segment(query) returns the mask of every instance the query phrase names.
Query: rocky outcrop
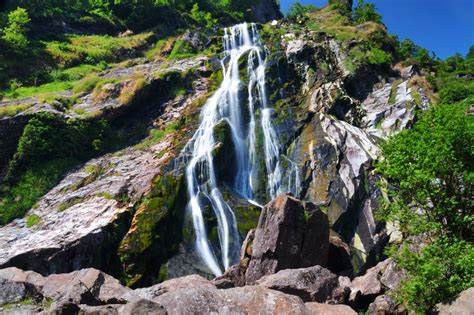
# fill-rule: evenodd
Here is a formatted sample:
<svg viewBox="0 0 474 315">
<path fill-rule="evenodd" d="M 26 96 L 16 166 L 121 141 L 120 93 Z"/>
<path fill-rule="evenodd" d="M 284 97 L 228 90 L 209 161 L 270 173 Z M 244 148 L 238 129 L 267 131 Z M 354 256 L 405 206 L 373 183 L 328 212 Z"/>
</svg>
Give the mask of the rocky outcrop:
<svg viewBox="0 0 474 315">
<path fill-rule="evenodd" d="M 289 195 L 281 195 L 264 207 L 254 237 L 249 265 L 246 271 L 246 284 L 252 284 L 265 275 L 272 274 L 280 270 L 286 269 L 307 267 L 317 265 L 327 265 L 328 251 L 329 228 L 326 215 L 311 203 L 302 203 Z"/>
<path fill-rule="evenodd" d="M 459 315 L 457 314 L 474 315 L 474 288 L 470 287 L 472 288 L 467 289 L 459 294 L 452 300 L 448 302 L 444 303 L 440 303 L 435 306 L 434 313 L 442 315 Z"/>
<path fill-rule="evenodd" d="M 225 314 L 354 314 L 349 307 L 341 305 L 325 305 L 317 303 L 304 303 L 299 297 L 272 290 L 261 286 L 248 286 L 223 290 L 219 290 L 207 280 L 196 276 L 192 276 L 168 281 L 153 287 L 136 290 L 132 290 L 121 286 L 117 280 L 97 270 L 91 269 L 80 270 L 69 274 L 61 274 L 45 277 L 33 272 L 27 272 L 14 268 L 0 270 L 0 292 L 10 292 L 7 294 L 1 293 L 0 314 L 3 313 L 2 305 L 9 303 L 9 313 L 24 309 L 25 302 L 28 297 L 28 310 L 35 313 L 54 314 L 84 313 L 89 314 L 204 314 L 212 313 Z"/>
</svg>

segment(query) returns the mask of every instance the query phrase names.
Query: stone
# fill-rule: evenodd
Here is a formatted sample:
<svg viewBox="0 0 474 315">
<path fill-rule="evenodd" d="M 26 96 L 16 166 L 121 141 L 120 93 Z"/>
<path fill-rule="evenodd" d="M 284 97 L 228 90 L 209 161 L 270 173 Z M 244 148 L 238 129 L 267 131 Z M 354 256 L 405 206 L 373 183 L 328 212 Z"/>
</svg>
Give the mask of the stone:
<svg viewBox="0 0 474 315">
<path fill-rule="evenodd" d="M 27 290 L 24 284 L 22 283 L 11 282 L 5 279 L 0 276 L 0 306 L 7 303 L 11 303 L 18 302 L 25 299 L 27 295 Z"/>
<path fill-rule="evenodd" d="M 346 305 L 340 305 L 326 304 L 320 303 L 313 302 L 309 303 L 306 303 L 305 305 L 307 309 L 308 313 L 306 314 L 319 315 L 355 315 L 357 314 L 353 309 Z"/>
<path fill-rule="evenodd" d="M 172 279 L 150 287 L 146 288 L 136 289 L 135 293 L 141 297 L 152 300 L 164 294 L 169 293 L 176 291 L 195 288 L 214 288 L 214 285 L 208 280 L 200 276 L 196 275 L 189 275 L 189 276 Z"/>
<path fill-rule="evenodd" d="M 474 315 L 474 287 L 465 290 L 456 296 L 455 298 L 448 302 L 444 303 L 440 303 L 435 306 L 435 310 L 438 314 L 443 315 Z"/>
<path fill-rule="evenodd" d="M 257 285 L 267 287 L 267 288 L 298 296 L 305 302 L 318 302 L 323 303 L 329 300 L 332 296 L 333 292 L 338 285 L 338 277 L 328 270 L 320 266 L 309 267 L 309 268 L 281 270 L 275 274 L 266 276 L 260 279 L 256 283 Z"/>
<path fill-rule="evenodd" d="M 353 279 L 350 285 L 351 292 L 349 298 L 349 304 L 356 309 L 366 309 L 370 303 L 374 301 L 376 297 L 388 290 L 392 290 L 396 288 L 404 275 L 404 273 L 396 271 L 395 263 L 392 259 L 388 259 L 381 262 L 374 267 L 368 269 L 364 275 Z M 386 285 L 381 282 L 383 278 Z"/>
<path fill-rule="evenodd" d="M 252 252 L 249 265 L 246 272 L 246 284 L 252 284 L 262 277 L 284 269 L 302 268 L 317 265 L 325 266 L 327 262 L 329 246 L 329 227 L 327 216 L 312 203 L 304 203 L 286 194 L 278 197 L 263 208 L 252 245 Z"/>
<path fill-rule="evenodd" d="M 393 299 L 386 295 L 379 295 L 375 300 L 375 301 L 370 304 L 368 308 L 368 315 L 399 315 L 406 314 L 406 310 L 400 305 L 396 303 Z"/>
</svg>

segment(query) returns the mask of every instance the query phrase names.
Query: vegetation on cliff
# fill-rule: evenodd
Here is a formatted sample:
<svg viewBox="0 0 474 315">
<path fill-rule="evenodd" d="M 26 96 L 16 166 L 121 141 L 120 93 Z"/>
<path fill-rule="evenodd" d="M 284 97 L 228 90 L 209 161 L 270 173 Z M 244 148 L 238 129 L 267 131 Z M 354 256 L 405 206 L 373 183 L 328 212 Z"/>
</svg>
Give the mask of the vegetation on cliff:
<svg viewBox="0 0 474 315">
<path fill-rule="evenodd" d="M 474 285 L 474 245 L 472 199 L 474 184 L 474 154 L 472 146 L 474 142 L 474 117 L 471 112 L 474 101 L 474 87 L 472 79 L 474 72 L 474 58 L 469 55 L 465 58 L 458 54 L 444 61 L 432 60 L 425 66 L 435 70 L 435 75 L 428 78 L 439 95 L 439 104 L 426 111 L 412 129 L 406 130 L 391 138 L 382 146 L 383 156 L 377 168 L 389 181 L 387 189 L 391 200 L 380 211 L 381 217 L 388 221 L 396 222 L 403 235 L 403 241 L 400 248 L 392 247 L 390 253 L 409 274 L 403 285 L 396 293 L 400 301 L 409 308 L 424 314 L 437 303 L 444 301 Z"/>
</svg>

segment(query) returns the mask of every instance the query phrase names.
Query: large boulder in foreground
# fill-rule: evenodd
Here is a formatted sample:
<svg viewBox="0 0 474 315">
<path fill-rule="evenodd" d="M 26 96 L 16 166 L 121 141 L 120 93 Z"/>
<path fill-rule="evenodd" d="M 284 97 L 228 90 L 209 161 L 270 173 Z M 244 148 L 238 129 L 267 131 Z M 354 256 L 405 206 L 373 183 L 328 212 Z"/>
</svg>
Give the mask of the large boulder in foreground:
<svg viewBox="0 0 474 315">
<path fill-rule="evenodd" d="M 339 285 L 338 277 L 328 270 L 320 266 L 316 266 L 307 268 L 282 270 L 275 274 L 266 276 L 257 281 L 258 285 L 290 294 L 299 296 L 304 302 L 326 302 L 333 299 L 339 300 L 339 302 L 344 302 L 344 291 L 337 290 Z"/>
<path fill-rule="evenodd" d="M 300 201 L 285 193 L 269 203 L 263 208 L 252 245 L 250 260 L 246 273 L 246 284 L 252 284 L 265 275 L 274 274 L 280 270 L 310 267 L 317 265 L 326 266 L 328 261 L 329 241 L 329 225 L 327 216 L 313 204 Z"/>
</svg>

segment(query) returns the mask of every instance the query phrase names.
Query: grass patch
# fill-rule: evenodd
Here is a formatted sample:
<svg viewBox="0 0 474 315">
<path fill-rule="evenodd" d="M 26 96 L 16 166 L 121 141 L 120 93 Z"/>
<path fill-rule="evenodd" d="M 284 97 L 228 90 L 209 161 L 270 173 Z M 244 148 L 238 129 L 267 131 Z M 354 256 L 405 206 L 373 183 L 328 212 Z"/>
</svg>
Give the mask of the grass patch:
<svg viewBox="0 0 474 315">
<path fill-rule="evenodd" d="M 196 54 L 194 50 L 189 43 L 183 40 L 177 40 L 174 45 L 173 49 L 168 57 L 168 60 L 174 60 L 187 58 L 191 57 L 196 56 Z"/>
<path fill-rule="evenodd" d="M 106 192 L 100 192 L 95 195 L 96 197 L 100 197 L 105 199 L 112 200 L 114 199 L 114 195 L 113 197 L 110 193 Z"/>
<path fill-rule="evenodd" d="M 46 46 L 46 50 L 56 62 L 64 67 L 69 67 L 83 63 L 88 63 L 92 64 L 101 61 L 110 61 L 117 60 L 120 51 L 127 50 L 136 50 L 145 45 L 154 34 L 150 32 L 125 37 L 116 37 L 105 35 L 66 35 L 66 41 L 56 41 L 42 42 Z"/>
<path fill-rule="evenodd" d="M 63 159 L 50 160 L 39 163 L 27 170 L 20 178 L 17 183 L 10 187 L 6 193 L 2 193 L 0 201 L 0 225 L 6 224 L 14 219 L 23 217 L 28 210 L 30 210 L 43 195 L 58 183 L 64 173 L 72 167 L 77 164 L 77 160 L 69 158 Z"/>
<path fill-rule="evenodd" d="M 28 217 L 26 221 L 26 227 L 29 228 L 30 228 L 37 224 L 41 221 L 41 218 L 38 216 L 34 214 L 33 214 L 29 216 Z"/>
<path fill-rule="evenodd" d="M 78 204 L 83 201 L 82 200 L 81 198 L 75 198 L 73 199 L 68 201 L 64 203 L 62 203 L 58 206 L 57 211 L 59 212 L 63 212 L 68 209 L 77 204 Z"/>
<path fill-rule="evenodd" d="M 22 104 L 3 107 L 0 107 L 0 118 L 9 117 L 10 117 L 14 116 L 27 109 L 33 106 L 35 104 L 33 103 L 26 103 Z"/>
<path fill-rule="evenodd" d="M 35 301 L 33 299 L 29 298 L 17 302 L 11 303 L 7 303 L 0 306 L 0 308 L 7 309 L 12 309 L 17 307 L 20 306 L 35 305 Z"/>
<path fill-rule="evenodd" d="M 25 98 L 34 96 L 50 94 L 63 92 L 73 87 L 73 83 L 68 81 L 66 82 L 54 82 L 45 84 L 35 87 L 20 87 L 14 90 L 7 91 L 4 96 L 8 99 L 14 99 Z"/>
<path fill-rule="evenodd" d="M 90 74 L 85 77 L 74 85 L 73 89 L 73 93 L 87 93 L 92 91 L 101 80 L 99 76 L 96 74 Z"/>
<path fill-rule="evenodd" d="M 172 50 L 174 42 L 175 42 L 175 37 L 172 36 L 165 39 L 159 40 L 152 48 L 145 52 L 144 57 L 151 61 L 158 61 L 163 60 L 165 59 L 167 54 Z"/>
</svg>

